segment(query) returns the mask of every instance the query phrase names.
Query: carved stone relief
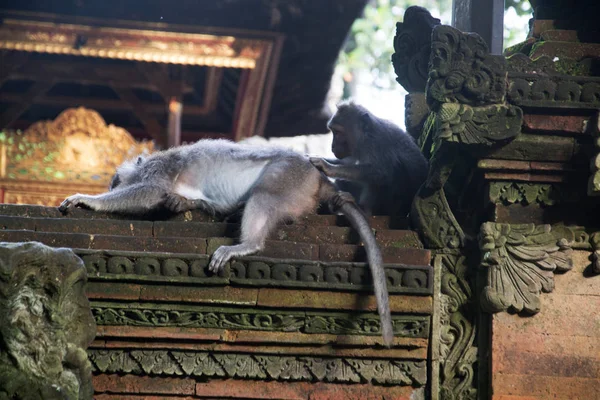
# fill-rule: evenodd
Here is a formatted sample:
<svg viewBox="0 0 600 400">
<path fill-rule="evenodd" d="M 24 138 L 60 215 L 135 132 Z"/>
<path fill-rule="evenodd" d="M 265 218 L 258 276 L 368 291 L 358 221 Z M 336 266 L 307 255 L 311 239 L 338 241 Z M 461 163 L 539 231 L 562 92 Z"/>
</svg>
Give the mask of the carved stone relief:
<svg viewBox="0 0 600 400">
<path fill-rule="evenodd" d="M 561 239 L 552 233 L 551 225 L 539 225 L 529 224 L 515 225 L 487 222 L 482 225 L 479 239 L 482 258 L 481 265 L 487 269 L 487 285 L 483 290 L 481 300 L 483 308 L 489 312 L 497 312 L 511 309 L 517 312 L 536 313 L 540 311 L 540 292 L 551 292 L 554 287 L 554 273 L 567 271 L 572 268 L 572 245 L 565 239 Z"/>
<path fill-rule="evenodd" d="M 491 182 L 489 191 L 490 201 L 506 205 L 515 204 L 529 205 L 530 204 L 538 204 L 546 206 L 552 206 L 564 201 L 576 201 L 579 197 L 577 192 L 566 190 L 559 186 L 554 184 L 531 183 L 504 181 L 497 181 Z"/>
<path fill-rule="evenodd" d="M 170 253 L 151 253 L 112 251 L 76 250 L 83 260 L 90 275 L 110 279 L 131 275 L 143 276 L 145 280 L 193 282 L 202 283 L 259 286 L 266 285 L 284 287 L 341 289 L 355 291 L 362 290 L 371 291 L 372 287 L 369 270 L 366 264 L 346 262 L 317 262 L 298 260 L 273 259 L 255 256 L 247 257 L 235 261 L 217 276 L 209 273 L 207 267 L 210 256 L 197 254 L 177 255 Z M 430 294 L 432 290 L 432 271 L 430 267 L 402 265 L 386 265 L 385 270 L 390 293 L 399 293 Z"/>
<path fill-rule="evenodd" d="M 282 381 L 299 381 L 349 383 L 365 383 L 422 386 L 426 383 L 427 373 L 425 361 L 399 361 L 382 359 L 372 360 L 349 358 L 316 358 L 316 357 L 229 353 L 159 350 L 105 350 L 93 349 L 88 352 L 95 371 L 106 373 L 155 374 L 171 376 L 218 377 L 244 379 L 272 379 Z"/>
<path fill-rule="evenodd" d="M 91 379 L 91 365 L 87 357 L 86 348 L 95 336 L 96 327 L 86 295 L 86 271 L 80 259 L 70 249 L 53 249 L 36 242 L 23 243 L 0 243 L 0 340 L 3 344 L 0 348 L 0 398 L 32 400 L 71 399 L 91 399 L 93 391 Z"/>
<path fill-rule="evenodd" d="M 273 310 L 235 309 L 170 305 L 166 307 L 158 304 L 146 304 L 142 306 L 124 305 L 112 303 L 92 302 L 92 311 L 98 325 L 164 327 L 209 328 L 254 330 L 263 331 L 300 332 L 311 334 L 360 335 L 379 336 L 380 332 L 379 316 L 374 313 L 337 313 L 317 312 L 311 313 L 289 310 Z M 429 316 L 409 315 L 392 315 L 392 322 L 395 335 L 401 337 L 413 337 L 426 338 L 429 333 Z"/>
</svg>

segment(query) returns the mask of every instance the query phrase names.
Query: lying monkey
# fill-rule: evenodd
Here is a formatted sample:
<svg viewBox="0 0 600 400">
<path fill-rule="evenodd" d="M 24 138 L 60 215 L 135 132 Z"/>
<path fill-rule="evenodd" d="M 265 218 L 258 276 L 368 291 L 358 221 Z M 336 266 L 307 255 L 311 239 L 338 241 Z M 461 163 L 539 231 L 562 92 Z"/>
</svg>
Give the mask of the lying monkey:
<svg viewBox="0 0 600 400">
<path fill-rule="evenodd" d="M 119 167 L 110 185 L 110 191 L 99 195 L 76 194 L 65 199 L 59 207 L 62 213 L 75 206 L 83 206 L 99 211 L 143 214 L 162 207 L 174 212 L 181 212 L 193 209 L 201 209 L 210 213 L 229 214 L 245 203 L 241 224 L 240 244 L 220 247 L 213 253 L 208 269 L 215 273 L 222 269 L 230 259 L 256 253 L 264 248 L 266 238 L 281 221 L 296 219 L 314 210 L 320 202 L 328 202 L 332 211 L 344 214 L 359 233 L 366 249 L 368 262 L 372 273 L 384 343 L 388 346 L 392 345 L 393 335 L 386 279 L 382 263 L 382 256 L 365 216 L 348 193 L 337 191 L 334 185 L 303 156 L 292 151 L 270 147 L 262 148 L 239 144 L 224 140 L 201 140 L 194 144 L 177 147 L 126 162 Z"/>
</svg>

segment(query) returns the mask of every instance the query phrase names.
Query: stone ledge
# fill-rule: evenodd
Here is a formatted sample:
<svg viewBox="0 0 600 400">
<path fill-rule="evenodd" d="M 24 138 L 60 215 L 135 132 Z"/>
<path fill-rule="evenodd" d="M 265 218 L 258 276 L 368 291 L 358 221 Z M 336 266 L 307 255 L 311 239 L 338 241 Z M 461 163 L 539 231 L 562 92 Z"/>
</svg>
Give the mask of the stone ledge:
<svg viewBox="0 0 600 400">
<path fill-rule="evenodd" d="M 338 311 L 377 312 L 376 300 L 374 295 L 363 293 L 359 295 L 355 293 L 318 290 L 238 287 L 228 286 L 203 286 L 146 284 L 117 282 L 89 281 L 88 286 L 88 299 L 95 301 L 121 301 L 199 305 L 202 304 L 214 306 L 238 306 L 261 307 L 279 309 L 289 308 L 296 309 Z M 424 296 L 393 294 L 390 297 L 390 308 L 393 313 L 426 314 L 432 314 L 432 297 Z"/>
<path fill-rule="evenodd" d="M 148 282 L 180 284 L 228 285 L 291 287 L 357 291 L 372 290 L 370 271 L 366 263 L 341 262 L 324 262 L 299 259 L 288 259 L 253 256 L 240 258 L 230 263 L 217 276 L 208 271 L 209 256 L 196 254 L 107 251 L 98 251 L 82 249 L 75 249 L 76 253 L 82 258 L 86 266 L 90 280 Z M 390 293 L 405 293 L 430 295 L 432 291 L 433 273 L 432 267 L 426 264 L 415 265 L 405 264 L 384 264 Z"/>
<path fill-rule="evenodd" d="M 381 359 L 400 359 L 423 360 L 427 359 L 428 338 L 395 337 L 391 348 L 384 347 L 380 336 L 341 335 L 329 334 L 307 334 L 295 332 L 262 332 L 238 330 L 212 329 L 182 329 L 161 327 L 155 328 L 111 326 L 99 327 L 96 339 L 89 348 L 157 350 L 164 349 L 186 351 L 239 352 L 251 354 L 286 354 L 290 355 L 363 357 Z"/>
</svg>

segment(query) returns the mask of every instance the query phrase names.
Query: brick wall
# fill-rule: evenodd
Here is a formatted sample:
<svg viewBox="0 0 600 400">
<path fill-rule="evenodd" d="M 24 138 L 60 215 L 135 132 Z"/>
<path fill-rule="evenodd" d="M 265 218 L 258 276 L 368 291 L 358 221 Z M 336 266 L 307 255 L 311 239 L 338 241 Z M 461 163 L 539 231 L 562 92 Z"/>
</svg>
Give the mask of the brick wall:
<svg viewBox="0 0 600 400">
<path fill-rule="evenodd" d="M 553 292 L 541 294 L 542 310 L 534 316 L 530 317 L 500 313 L 494 315 L 492 329 L 492 378 L 493 400 L 591 400 L 600 399 L 600 276 L 590 276 L 590 252 L 576 251 L 574 257 L 574 268 L 568 273 L 555 275 L 555 288 Z"/>
</svg>

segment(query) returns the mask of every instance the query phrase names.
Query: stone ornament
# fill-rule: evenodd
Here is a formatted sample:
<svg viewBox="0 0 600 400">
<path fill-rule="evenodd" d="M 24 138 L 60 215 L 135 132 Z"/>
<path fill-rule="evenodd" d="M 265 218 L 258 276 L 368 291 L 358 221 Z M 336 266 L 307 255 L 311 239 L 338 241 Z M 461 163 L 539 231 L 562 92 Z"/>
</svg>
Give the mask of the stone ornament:
<svg viewBox="0 0 600 400">
<path fill-rule="evenodd" d="M 553 233 L 550 225 L 540 225 L 528 224 L 516 225 L 487 222 L 482 225 L 479 240 L 482 259 L 481 263 L 482 267 L 487 268 L 487 282 L 481 297 L 482 307 L 489 312 L 496 312 L 510 310 L 532 314 L 540 312 L 540 292 L 551 292 L 554 288 L 554 273 L 567 271 L 573 268 L 572 253 L 572 247 L 566 239 L 559 239 Z"/>
<path fill-rule="evenodd" d="M 86 349 L 95 336 L 96 327 L 85 292 L 87 280 L 84 264 L 71 250 L 62 248 L 54 249 L 36 242 L 22 243 L 0 243 L 0 342 L 4 344 L 0 348 L 0 399 L 46 400 L 59 399 L 91 399 L 93 392 L 91 377 L 92 367 L 87 357 Z"/>
<path fill-rule="evenodd" d="M 395 52 L 392 56 L 392 62 L 397 76 L 396 81 L 404 87 L 408 93 L 417 92 L 424 92 L 427 80 L 429 58 L 431 47 L 431 33 L 434 27 L 440 25 L 440 20 L 434 17 L 424 8 L 417 6 L 412 6 L 406 9 L 404 16 L 403 21 L 396 24 L 396 34 L 394 38 L 394 48 Z"/>
<path fill-rule="evenodd" d="M 356 358 L 316 357 L 258 354 L 228 353 L 195 351 L 145 350 L 108 350 L 92 349 L 89 353 L 95 371 L 106 373 L 156 374 L 166 376 L 189 376 L 207 378 L 215 377 L 220 378 L 254 379 L 286 381 L 330 382 L 339 383 L 371 383 L 375 384 L 423 386 L 427 378 L 427 370 L 425 361 L 400 361 L 384 359 L 373 360 Z"/>
</svg>

